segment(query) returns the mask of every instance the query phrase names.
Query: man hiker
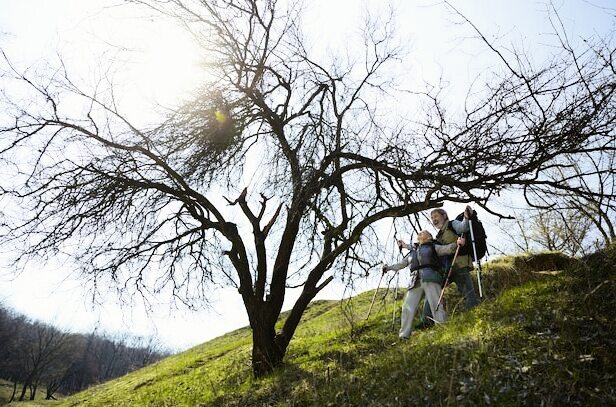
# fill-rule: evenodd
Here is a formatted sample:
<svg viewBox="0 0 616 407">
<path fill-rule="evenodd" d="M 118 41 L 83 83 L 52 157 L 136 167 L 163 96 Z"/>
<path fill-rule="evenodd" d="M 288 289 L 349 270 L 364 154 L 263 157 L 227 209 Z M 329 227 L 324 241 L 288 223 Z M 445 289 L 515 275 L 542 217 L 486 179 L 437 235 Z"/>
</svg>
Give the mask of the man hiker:
<svg viewBox="0 0 616 407">
<path fill-rule="evenodd" d="M 431 219 L 438 232 L 436 238 L 437 243 L 445 245 L 458 241 L 460 235 L 469 232 L 469 220 L 472 216 L 473 211 L 471 207 L 467 206 L 464 212 L 464 217 L 462 221 L 455 219 L 450 221 L 446 211 L 440 208 L 434 209 L 431 213 Z M 455 259 L 449 281 L 455 283 L 459 293 L 463 295 L 465 300 L 464 304 L 466 310 L 470 309 L 478 304 L 478 301 L 470 273 L 473 268 L 473 263 L 470 255 L 459 255 Z M 428 305 L 424 304 L 423 314 L 421 318 L 422 322 L 415 328 L 424 328 L 432 325 L 432 316 L 431 309 Z M 441 258 L 445 273 L 449 272 L 453 258 L 448 255 Z"/>
<path fill-rule="evenodd" d="M 417 235 L 418 245 L 414 248 L 402 241 L 398 241 L 400 247 L 410 249 L 409 254 L 399 263 L 392 265 L 383 265 L 383 273 L 393 270 L 400 270 L 408 266 L 411 272 L 410 283 L 402 305 L 401 324 L 399 335 L 400 339 L 408 339 L 411 334 L 413 321 L 418 304 L 424 294 L 437 322 L 444 322 L 446 317 L 444 307 L 437 307 L 443 278 L 439 255 L 448 255 L 455 252 L 456 242 L 448 245 L 436 245 L 430 232 L 423 230 Z"/>
</svg>

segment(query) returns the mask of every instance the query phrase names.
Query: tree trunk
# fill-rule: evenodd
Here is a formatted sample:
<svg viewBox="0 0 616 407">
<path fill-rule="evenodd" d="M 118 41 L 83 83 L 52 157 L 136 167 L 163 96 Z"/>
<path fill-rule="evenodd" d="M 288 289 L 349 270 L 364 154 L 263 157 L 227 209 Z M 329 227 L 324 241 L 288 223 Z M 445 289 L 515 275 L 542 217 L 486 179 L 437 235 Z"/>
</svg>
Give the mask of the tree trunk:
<svg viewBox="0 0 616 407">
<path fill-rule="evenodd" d="M 254 377 L 262 377 L 270 373 L 278 366 L 282 364 L 289 343 L 294 334 L 304 312 L 310 302 L 322 288 L 332 281 L 333 277 L 329 277 L 318 287 L 314 286 L 321 273 L 309 278 L 300 296 L 293 307 L 285 322 L 281 332 L 276 334 L 275 325 L 279 315 L 279 308 L 271 308 L 268 302 L 256 304 L 246 301 L 246 308 L 250 316 L 253 339 L 252 365 Z"/>
<path fill-rule="evenodd" d="M 275 330 L 273 325 L 257 323 L 253 325 L 252 329 L 253 337 L 252 360 L 252 366 L 254 377 L 262 377 L 272 372 L 277 366 L 281 365 L 285 354 L 288 342 L 283 340 L 275 334 Z"/>
<path fill-rule="evenodd" d="M 29 386 L 29 381 L 25 381 L 27 382 L 23 384 L 23 386 L 22 391 L 20 396 L 19 401 L 24 401 L 25 399 L 26 392 Z"/>
<path fill-rule="evenodd" d="M 17 387 L 17 381 L 14 381 L 13 384 L 13 389 L 12 394 L 9 400 L 9 404 L 14 401 L 16 393 Z"/>
<path fill-rule="evenodd" d="M 30 400 L 34 400 L 37 391 L 38 385 L 38 383 L 35 383 L 30 386 Z"/>
<path fill-rule="evenodd" d="M 66 372 L 64 376 L 63 378 L 58 381 L 52 381 L 46 385 L 46 393 L 45 400 L 56 400 L 54 396 L 55 393 L 59 388 L 64 380 L 64 377 L 67 377 L 66 376 Z"/>
</svg>

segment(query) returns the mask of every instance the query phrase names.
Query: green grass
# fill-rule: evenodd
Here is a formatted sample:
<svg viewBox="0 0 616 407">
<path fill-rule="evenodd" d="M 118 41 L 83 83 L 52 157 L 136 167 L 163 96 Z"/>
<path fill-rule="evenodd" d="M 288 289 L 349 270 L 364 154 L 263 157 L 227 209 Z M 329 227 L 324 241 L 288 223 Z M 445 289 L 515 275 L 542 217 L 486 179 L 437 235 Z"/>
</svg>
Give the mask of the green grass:
<svg viewBox="0 0 616 407">
<path fill-rule="evenodd" d="M 0 379 L 0 406 L 7 405 L 10 399 L 13 392 L 13 383 L 9 381 L 3 380 Z M 40 401 L 44 404 L 45 392 L 45 388 L 39 388 L 35 396 L 35 401 L 29 403 L 29 405 L 35 405 Z M 22 387 L 19 383 L 17 386 L 15 398 L 17 399 L 21 396 Z M 29 390 L 26 394 L 26 398 L 30 397 Z M 22 406 L 22 403 L 17 404 Z"/>
<path fill-rule="evenodd" d="M 4 405 L 7 404 L 7 403 L 10 398 L 13 391 L 13 384 L 10 382 L 4 380 L 0 380 L 0 405 Z M 20 390 L 20 388 L 17 389 Z"/>
<path fill-rule="evenodd" d="M 616 247 L 584 261 L 575 261 L 554 253 L 500 258 L 485 265 L 482 279 L 486 298 L 482 304 L 469 312 L 459 312 L 461 300 L 455 290 L 448 289 L 449 320 L 447 324 L 414 333 L 409 341 L 401 342 L 397 339 L 398 320 L 392 328 L 392 313 L 396 306 L 398 319 L 400 300 L 393 302 L 391 291 L 380 290 L 369 320 L 364 320 L 375 291 L 362 293 L 348 302 L 318 301 L 308 309 L 288 350 L 284 366 L 269 377 L 254 380 L 250 365 L 250 330 L 243 328 L 148 367 L 49 405 L 85 406 L 122 405 L 174 406 L 223 405 L 337 406 L 476 405 L 616 405 L 616 358 L 615 323 L 611 313 L 616 303 Z"/>
</svg>

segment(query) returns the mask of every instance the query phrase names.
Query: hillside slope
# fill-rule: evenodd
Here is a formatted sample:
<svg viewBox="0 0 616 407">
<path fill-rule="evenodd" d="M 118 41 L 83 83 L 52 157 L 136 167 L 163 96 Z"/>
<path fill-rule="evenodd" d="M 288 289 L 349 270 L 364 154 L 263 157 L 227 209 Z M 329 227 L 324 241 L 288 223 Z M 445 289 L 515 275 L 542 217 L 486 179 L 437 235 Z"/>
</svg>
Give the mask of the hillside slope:
<svg viewBox="0 0 616 407">
<path fill-rule="evenodd" d="M 554 253 L 496 259 L 485 266 L 483 281 L 487 299 L 471 312 L 458 312 L 459 297 L 450 289 L 447 295 L 450 318 L 447 324 L 415 333 L 409 341 L 400 342 L 397 337 L 398 321 L 392 324 L 394 307 L 399 318 L 400 300 L 393 302 L 392 290 L 380 289 L 370 319 L 364 320 L 374 291 L 361 294 L 346 302 L 322 301 L 313 303 L 307 312 L 289 349 L 285 366 L 270 377 L 259 380 L 252 378 L 250 364 L 250 331 L 246 328 L 238 330 L 116 380 L 100 385 L 56 403 L 45 403 L 40 405 L 92 406 L 115 405 L 187 406 L 206 405 L 306 405 L 325 406 L 357 405 L 366 406 L 402 405 L 616 405 L 616 392 L 613 383 L 616 376 L 616 324 L 611 313 L 616 304 L 616 251 L 614 247 L 580 262 Z"/>
</svg>

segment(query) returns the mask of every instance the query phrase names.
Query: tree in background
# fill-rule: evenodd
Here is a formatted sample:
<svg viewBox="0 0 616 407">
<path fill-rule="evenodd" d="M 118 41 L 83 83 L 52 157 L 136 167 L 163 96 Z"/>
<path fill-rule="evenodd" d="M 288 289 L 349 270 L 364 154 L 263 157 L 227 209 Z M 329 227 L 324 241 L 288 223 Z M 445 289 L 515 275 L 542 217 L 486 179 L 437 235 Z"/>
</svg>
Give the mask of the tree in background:
<svg viewBox="0 0 616 407">
<path fill-rule="evenodd" d="M 511 225 L 501 227 L 501 231 L 510 237 L 516 249 L 525 252 L 530 252 L 539 250 L 560 251 L 571 256 L 587 254 L 593 248 L 589 245 L 591 221 L 581 212 L 564 209 L 560 210 L 544 210 L 529 208 L 522 215 L 518 215 L 516 221 L 516 228 L 511 228 Z"/>
<path fill-rule="evenodd" d="M 590 250 L 603 248 L 615 241 L 616 202 L 613 197 L 616 190 L 616 176 L 614 178 L 615 158 L 613 141 L 606 137 L 605 144 L 599 151 L 592 152 L 580 157 L 564 157 L 567 166 L 558 169 L 559 173 L 557 177 L 551 176 L 552 179 L 581 179 L 574 194 L 563 191 L 548 191 L 544 194 L 536 193 L 530 201 L 533 208 L 537 208 L 544 218 L 548 217 L 552 219 L 552 227 L 545 225 L 548 229 L 552 229 L 553 234 L 558 234 L 563 244 L 569 246 L 567 252 L 572 255 L 585 254 Z M 595 196 L 594 191 L 599 191 L 601 196 Z M 550 248 L 548 244 L 543 246 Z"/>
<path fill-rule="evenodd" d="M 46 324 L 35 322 L 23 333 L 17 350 L 17 357 L 21 374 L 22 391 L 18 400 L 21 401 L 25 400 L 28 389 L 30 393 L 29 400 L 34 400 L 39 385 L 43 376 L 54 364 L 58 364 L 60 360 L 66 356 L 64 352 L 69 344 L 69 334 L 60 331 Z"/>
<path fill-rule="evenodd" d="M 523 212 L 517 211 L 516 227 L 512 229 L 508 224 L 500 229 L 509 236 L 519 250 L 525 251 L 538 250 L 558 250 L 572 256 L 588 254 L 593 251 L 603 249 L 615 241 L 616 206 L 613 196 L 616 189 L 616 179 L 614 175 L 615 157 L 613 145 L 607 148 L 603 148 L 576 158 L 566 156 L 562 158 L 563 166 L 557 168 L 557 176 L 546 174 L 549 180 L 546 184 L 559 182 L 569 187 L 559 190 L 553 190 L 550 186 L 539 188 L 526 195 L 527 206 Z M 573 187 L 567 182 L 571 179 L 578 180 L 577 184 Z M 606 136 L 606 142 L 613 142 Z"/>
<path fill-rule="evenodd" d="M 0 304 L 0 378 L 13 381 L 13 393 L 8 402 L 12 402 L 16 397 L 20 400 L 34 399 L 40 386 L 45 386 L 45 399 L 54 399 L 55 393 L 70 394 L 82 390 L 92 385 L 107 381 L 157 361 L 169 355 L 160 345 L 155 338 L 133 337 L 128 336 L 114 337 L 94 331 L 89 335 L 73 334 L 58 329 L 48 324 L 27 319 Z M 16 395 L 21 384 L 21 392 Z"/>
<path fill-rule="evenodd" d="M 11 310 L 0 306 L 0 377 L 9 380 L 13 383 L 13 391 L 8 401 L 12 402 L 16 396 L 18 383 L 23 375 L 19 367 L 19 362 L 16 357 L 19 347 L 19 339 L 23 334 L 26 323 L 26 318 L 16 314 Z"/>
<path fill-rule="evenodd" d="M 545 66 L 533 66 L 525 54 L 505 54 L 469 22 L 480 40 L 501 60 L 502 68 L 481 88 L 470 91 L 463 115 L 448 113 L 438 87 L 413 94 L 424 106 L 422 116 L 410 123 L 402 112 L 390 68 L 404 56 L 394 35 L 393 13 L 368 20 L 362 30 L 361 51 L 327 58 L 312 54 L 301 32 L 301 9 L 298 4 L 251 0 L 194 2 L 169 0 L 135 2 L 177 19 L 202 44 L 209 82 L 200 87 L 199 95 L 154 125 L 139 125 L 123 114 L 112 85 L 104 81 L 88 92 L 77 84 L 64 66 L 49 74 L 21 72 L 7 59 L 2 77 L 5 115 L 12 116 L 1 128 L 0 157 L 11 176 L 2 180 L 2 192 L 22 208 L 22 218 L 9 219 L 2 231 L 3 242 L 20 250 L 19 264 L 31 257 L 69 254 L 83 266 L 83 273 L 94 289 L 114 285 L 120 296 L 168 294 L 190 305 L 207 300 L 208 288 L 226 284 L 236 287 L 245 305 L 253 335 L 252 368 L 257 377 L 279 366 L 307 305 L 336 275 L 343 279 L 365 274 L 378 256 L 375 224 L 383 219 L 414 214 L 450 202 L 475 202 L 487 211 L 490 197 L 506 190 L 577 194 L 586 174 L 611 174 L 612 168 L 581 168 L 581 174 L 570 175 L 565 157 L 576 158 L 614 147 L 616 112 L 612 39 L 588 39 L 584 49 L 564 49 Z M 277 331 L 276 326 L 289 286 L 301 287 L 301 294 Z M 586 198 L 613 198 L 613 191 L 590 190 L 583 193 Z M 555 28 L 558 39 L 565 35 Z"/>
</svg>

